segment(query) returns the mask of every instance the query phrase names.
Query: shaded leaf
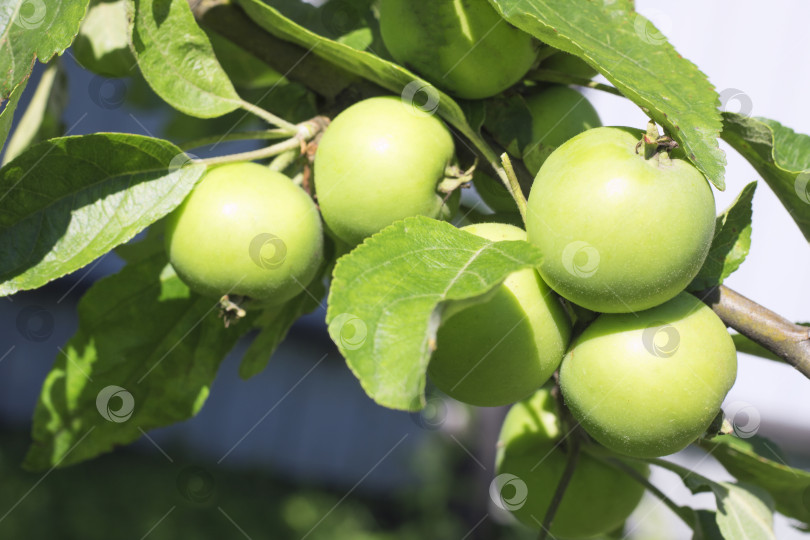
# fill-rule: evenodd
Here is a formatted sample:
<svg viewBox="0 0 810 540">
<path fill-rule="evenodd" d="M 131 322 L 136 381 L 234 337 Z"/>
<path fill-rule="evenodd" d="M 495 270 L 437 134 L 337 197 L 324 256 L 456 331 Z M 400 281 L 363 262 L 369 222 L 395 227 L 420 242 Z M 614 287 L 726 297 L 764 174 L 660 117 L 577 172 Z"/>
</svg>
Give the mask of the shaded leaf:
<svg viewBox="0 0 810 540">
<path fill-rule="evenodd" d="M 46 64 L 55 54 L 62 54 L 70 45 L 76 35 L 90 0 L 19 0 L 5 0 L 0 8 L 0 100 L 7 98 L 16 87 L 30 75 L 35 58 Z"/>
<path fill-rule="evenodd" d="M 708 256 L 698 274 L 687 289 L 691 291 L 700 291 L 723 283 L 726 278 L 738 269 L 747 256 L 750 248 L 751 239 L 752 203 L 757 183 L 752 182 L 745 186 L 739 195 L 726 211 L 717 218 L 714 236 Z"/>
<path fill-rule="evenodd" d="M 7 145 L 2 164 L 4 165 L 27 148 L 38 142 L 63 135 L 64 131 L 64 124 L 61 119 L 68 102 L 67 77 L 57 62 L 53 62 L 42 74 L 36 90 L 25 112 L 15 127 L 14 132 Z"/>
<path fill-rule="evenodd" d="M 394 223 L 339 259 L 333 273 L 327 317 L 331 336 L 369 396 L 383 406 L 404 410 L 416 410 L 424 405 L 425 374 L 442 314 L 453 302 L 476 302 L 514 271 L 540 264 L 541 256 L 535 247 L 524 241 L 492 242 L 460 230 L 447 223 L 423 217 L 413 217 Z"/>
<path fill-rule="evenodd" d="M 35 145 L 0 169 L 0 295 L 8 295 L 20 290 L 35 288 L 82 267 L 116 246 L 125 242 L 179 205 L 206 169 L 203 165 L 178 166 L 185 162 L 185 155 L 172 143 L 139 135 L 98 133 L 93 135 L 58 138 Z"/>
<path fill-rule="evenodd" d="M 10 131 L 13 121 L 16 109 L 21 96 L 25 89 L 28 82 L 26 78 L 18 87 L 16 87 L 9 97 L 3 104 L 3 109 L 0 113 L 0 150 L 2 148 Z"/>
<path fill-rule="evenodd" d="M 93 0 L 73 45 L 72 51 L 76 60 L 82 67 L 105 77 L 121 78 L 133 75 L 136 62 L 129 46 L 129 24 L 127 12 L 128 0 Z"/>
<path fill-rule="evenodd" d="M 316 309 L 320 304 L 319 299 L 324 296 L 326 289 L 322 281 L 316 280 L 307 287 L 307 291 L 299 295 L 280 306 L 266 309 L 257 319 L 256 326 L 261 329 L 244 354 L 240 367 L 240 376 L 247 379 L 261 372 L 267 365 L 274 351 L 283 341 L 293 324 L 299 317 Z"/>
<path fill-rule="evenodd" d="M 240 105 L 240 99 L 227 75 L 217 60 L 207 36 L 197 24 L 186 0 L 130 0 L 134 7 L 134 17 L 131 27 L 131 44 L 143 76 L 156 93 L 174 108 L 188 115 L 203 118 L 217 117 L 237 109 Z"/>
<path fill-rule="evenodd" d="M 810 242 L 810 136 L 797 133 L 775 121 L 764 118 L 750 118 L 738 113 L 723 113 L 724 126 L 722 137 L 754 167 L 774 192 L 797 224 L 806 239 Z"/>
<path fill-rule="evenodd" d="M 784 515 L 801 521 L 806 524 L 810 524 L 810 472 L 788 466 L 776 444 L 762 437 L 743 439 L 730 435 L 725 435 L 706 441 L 701 441 L 700 445 L 705 449 L 726 468 L 729 473 L 736 477 L 739 481 L 758 486 L 768 492 L 775 501 L 777 510 Z"/>
<path fill-rule="evenodd" d="M 204 404 L 221 361 L 251 324 L 246 321 L 226 329 L 217 315 L 218 301 L 192 294 L 168 266 L 165 252 L 161 250 L 95 283 L 79 302 L 79 329 L 60 353 L 46 379 L 34 414 L 33 441 L 24 464 L 27 469 L 40 470 L 77 463 L 138 439 L 146 431 L 190 418 L 196 414 Z"/>
</svg>

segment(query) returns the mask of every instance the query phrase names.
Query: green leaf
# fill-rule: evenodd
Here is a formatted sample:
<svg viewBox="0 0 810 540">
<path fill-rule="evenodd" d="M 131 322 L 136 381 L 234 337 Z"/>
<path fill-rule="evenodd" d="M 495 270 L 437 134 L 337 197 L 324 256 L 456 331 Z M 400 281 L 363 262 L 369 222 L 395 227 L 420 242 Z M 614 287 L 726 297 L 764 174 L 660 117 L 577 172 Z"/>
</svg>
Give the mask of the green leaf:
<svg viewBox="0 0 810 540">
<path fill-rule="evenodd" d="M 721 126 L 718 105 L 718 96 L 704 74 L 675 50 L 647 19 L 633 11 L 632 3 L 626 0 L 596 2 L 589 0 L 489 0 L 507 21 L 552 46 L 581 58 L 598 71 L 677 140 L 698 169 L 720 190 L 724 189 L 724 175 L 725 158 L 717 142 Z"/>
<path fill-rule="evenodd" d="M 784 515 L 801 521 L 806 524 L 810 524 L 810 473 L 787 465 L 777 446 L 772 442 L 763 438 L 742 439 L 729 435 L 725 435 L 706 441 L 701 441 L 700 445 L 724 466 L 726 470 L 740 481 L 758 486 L 768 492 L 775 501 L 777 510 Z"/>
<path fill-rule="evenodd" d="M 136 62 L 129 46 L 129 24 L 127 12 L 128 0 L 93 0 L 77 36 L 72 49 L 75 58 L 84 68 L 106 77 L 118 78 L 132 76 Z"/>
<path fill-rule="evenodd" d="M 32 147 L 0 169 L 0 273 L 0 297 L 21 290 L 32 289 L 80 268 L 116 246 L 123 243 L 179 205 L 204 172 L 205 166 L 197 164 L 179 167 L 186 158 L 178 148 L 169 142 L 138 135 L 98 134 L 53 139 Z"/>
<path fill-rule="evenodd" d="M 30 75 L 35 58 L 46 64 L 55 54 L 62 54 L 70 45 L 77 33 L 90 0 L 5 0 L 0 11 L 0 100 L 7 98 L 16 87 Z"/>
<path fill-rule="evenodd" d="M 699 510 L 694 510 L 695 519 L 695 523 L 693 527 L 694 533 L 692 540 L 725 540 L 717 524 L 717 513 L 713 511 L 701 509 Z"/>
<path fill-rule="evenodd" d="M 735 333 L 731 335 L 736 349 L 739 352 L 744 353 L 779 362 L 783 362 L 785 361 L 767 349 L 742 334 Z"/>
<path fill-rule="evenodd" d="M 723 139 L 750 162 L 774 192 L 797 224 L 805 238 L 810 242 L 810 136 L 797 133 L 775 121 L 764 118 L 751 118 L 735 113 L 725 112 L 723 116 L 724 122 Z"/>
<path fill-rule="evenodd" d="M 40 470 L 77 463 L 138 439 L 145 431 L 190 418 L 198 412 L 206 400 L 220 362 L 250 325 L 246 320 L 226 330 L 217 315 L 217 301 L 195 295 L 176 277 L 162 250 L 93 285 L 78 304 L 79 328 L 60 354 L 45 381 L 34 415 L 33 442 L 24 464 L 27 469 Z"/>
<path fill-rule="evenodd" d="M 425 374 L 442 314 L 452 303 L 479 298 L 500 283 L 512 272 L 540 264 L 541 256 L 535 247 L 523 241 L 492 242 L 460 230 L 447 223 L 423 217 L 413 217 L 394 223 L 339 259 L 333 273 L 327 316 L 330 335 L 368 395 L 383 406 L 404 410 L 416 410 L 424 405 Z"/>
<path fill-rule="evenodd" d="M 501 99 L 493 99 L 488 101 L 486 107 L 486 120 L 485 125 L 488 132 L 492 134 L 495 140 L 513 156 L 522 158 L 523 149 L 532 143 L 532 122 L 531 113 L 523 97 L 519 95 L 515 95 Z"/>
<path fill-rule="evenodd" d="M 317 280 L 308 286 L 307 291 L 299 295 L 280 306 L 266 309 L 258 318 L 255 325 L 261 329 L 246 351 L 240 365 L 240 377 L 247 379 L 261 372 L 267 365 L 272 354 L 284 339 L 294 322 L 303 315 L 312 311 L 320 305 L 320 300 L 324 295 L 326 290 L 322 281 Z"/>
<path fill-rule="evenodd" d="M 385 60 L 373 54 L 357 50 L 348 45 L 325 38 L 286 18 L 276 9 L 258 0 L 237 0 L 236 3 L 242 7 L 249 17 L 273 36 L 296 44 L 306 49 L 311 53 L 349 72 L 364 78 L 396 94 L 402 95 L 404 100 L 427 113 L 436 112 L 463 135 L 470 140 L 494 167 L 500 171 L 501 167 L 497 155 L 476 131 L 468 123 L 460 106 L 448 96 L 423 79 L 394 63 Z"/>
<path fill-rule="evenodd" d="M 31 145 L 47 139 L 61 136 L 64 132 L 64 125 L 61 119 L 62 114 L 68 103 L 68 94 L 67 79 L 58 62 L 52 62 L 43 73 L 36 90 L 25 112 L 16 127 L 13 134 L 8 143 L 2 162 L 3 166 Z"/>
<path fill-rule="evenodd" d="M 773 529 L 773 499 L 766 491 L 756 486 L 742 483 L 715 482 L 689 469 L 663 459 L 650 459 L 650 463 L 663 467 L 679 475 L 687 488 L 694 493 L 711 492 L 715 495 L 717 506 L 716 523 L 725 539 L 775 540 Z M 706 516 L 698 516 L 698 526 Z M 712 531 L 704 527 L 702 532 Z M 696 538 L 701 537 L 696 530 Z"/>
<path fill-rule="evenodd" d="M 708 256 L 698 274 L 688 288 L 691 291 L 700 291 L 720 284 L 739 267 L 748 255 L 751 241 L 752 202 L 757 183 L 754 181 L 745 186 L 736 199 L 724 213 L 717 217 L 714 236 Z"/>
<path fill-rule="evenodd" d="M 21 96 L 27 85 L 28 80 L 26 79 L 18 86 L 14 90 L 9 97 L 4 103 L 4 107 L 0 115 L 0 150 L 5 143 L 13 121 L 15 112 Z"/>
<path fill-rule="evenodd" d="M 240 106 L 241 101 L 226 73 L 217 60 L 207 36 L 197 24 L 186 0 L 130 0 L 134 6 L 134 18 L 131 27 L 131 43 L 142 74 L 154 91 L 173 107 L 186 114 L 201 118 L 212 118 L 231 112 Z"/>
</svg>

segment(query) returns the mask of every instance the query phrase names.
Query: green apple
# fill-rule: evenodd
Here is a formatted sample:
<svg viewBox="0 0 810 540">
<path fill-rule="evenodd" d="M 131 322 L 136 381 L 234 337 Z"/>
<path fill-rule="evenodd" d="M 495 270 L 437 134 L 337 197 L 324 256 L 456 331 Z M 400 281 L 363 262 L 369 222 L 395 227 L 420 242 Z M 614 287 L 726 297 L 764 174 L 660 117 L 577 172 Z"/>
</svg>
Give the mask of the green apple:
<svg viewBox="0 0 810 540">
<path fill-rule="evenodd" d="M 531 143 L 523 149 L 523 160 L 530 173 L 536 176 L 544 162 L 555 149 L 573 137 L 589 129 L 601 126 L 601 121 L 595 109 L 581 93 L 569 87 L 555 85 L 526 98 L 526 103 L 531 114 L 532 128 Z"/>
<path fill-rule="evenodd" d="M 314 180 L 319 204 L 324 220 L 337 237 L 353 245 L 398 220 L 417 215 L 439 218 L 449 218 L 455 201 L 444 203 L 445 195 L 437 191 L 438 185 L 445 177 L 445 171 L 454 154 L 452 135 L 438 118 L 424 113 L 394 97 L 375 97 L 356 103 L 336 116 L 320 140 L 314 164 Z"/>
<path fill-rule="evenodd" d="M 495 502 L 512 512 L 519 521 L 532 528 L 540 528 L 568 461 L 565 441 L 568 434 L 563 432 L 556 413 L 554 399 L 547 388 L 543 388 L 528 399 L 514 405 L 506 416 L 499 438 L 495 473 L 504 485 L 508 480 L 513 486 L 508 494 L 505 486 L 496 485 L 493 495 L 503 497 Z M 638 504 L 644 492 L 643 486 L 621 470 L 596 459 L 582 450 L 573 474 L 558 508 L 549 531 L 552 538 L 589 538 L 612 531 L 621 526 Z M 649 472 L 647 465 L 636 464 L 637 471 L 646 476 Z"/>
<path fill-rule="evenodd" d="M 437 347 L 427 368 L 430 379 L 439 389 L 459 401 L 480 406 L 497 406 L 513 403 L 528 396 L 548 380 L 557 368 L 569 342 L 571 329 L 570 323 L 556 295 L 544 284 L 535 270 L 530 268 L 514 272 L 483 302 L 454 313 L 441 323 L 437 336 Z M 464 227 L 463 230 L 492 241 L 526 240 L 526 233 L 517 227 L 496 223 L 482 223 Z"/>
<path fill-rule="evenodd" d="M 492 96 L 519 82 L 532 66 L 537 58 L 539 43 L 531 36 L 507 23 L 486 0 L 458 0 L 446 1 L 424 0 L 381 0 L 379 7 L 380 31 L 386 47 L 397 62 L 416 71 L 437 86 L 460 98 L 480 99 Z"/>
<path fill-rule="evenodd" d="M 256 163 L 241 162 L 217 166 L 208 170 L 183 203 L 168 217 L 166 227 L 166 246 L 170 261 L 178 275 L 191 289 L 203 295 L 220 296 L 225 294 L 242 295 L 271 304 L 279 304 L 297 295 L 312 281 L 322 261 L 323 239 L 320 216 L 309 195 L 285 176 Z"/>
<path fill-rule="evenodd" d="M 528 238 L 546 255 L 539 269 L 544 280 L 558 293 L 572 302 L 597 312 L 630 312 L 651 308 L 672 298 L 684 289 L 698 273 L 709 251 L 715 227 L 715 206 L 712 191 L 704 176 L 675 149 L 670 159 L 646 158 L 635 150 L 643 134 L 639 129 L 604 127 L 589 130 L 565 142 L 545 161 L 533 184 L 528 202 L 527 223 Z"/>
<path fill-rule="evenodd" d="M 639 313 L 601 315 L 576 339 L 562 363 L 560 381 L 566 404 L 574 416 L 593 438 L 614 451 L 637 457 L 656 457 L 678 452 L 703 434 L 719 411 L 723 400 L 735 381 L 737 364 L 735 346 L 724 324 L 710 308 L 688 293 L 682 293 L 662 305 Z"/>
<path fill-rule="evenodd" d="M 598 72 L 583 60 L 572 54 L 560 51 L 543 60 L 540 65 L 541 69 L 549 70 L 589 79 L 595 76 Z"/>
</svg>

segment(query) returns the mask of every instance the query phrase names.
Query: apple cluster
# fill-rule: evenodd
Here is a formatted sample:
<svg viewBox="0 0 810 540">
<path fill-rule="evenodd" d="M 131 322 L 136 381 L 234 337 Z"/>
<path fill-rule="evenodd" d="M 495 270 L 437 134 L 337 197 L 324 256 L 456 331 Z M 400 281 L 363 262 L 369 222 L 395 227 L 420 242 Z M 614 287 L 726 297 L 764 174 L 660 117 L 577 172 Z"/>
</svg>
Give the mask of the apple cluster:
<svg viewBox="0 0 810 540">
<path fill-rule="evenodd" d="M 529 241 L 544 254 L 540 266 L 514 272 L 481 302 L 443 317 L 427 374 L 435 386 L 459 401 L 478 406 L 512 406 L 501 431 L 496 471 L 519 478 L 529 494 L 513 515 L 531 527 L 541 523 L 567 461 L 566 442 L 576 423 L 584 429 L 583 441 L 619 456 L 649 458 L 676 453 L 701 436 L 717 414 L 736 377 L 736 349 L 722 321 L 704 304 L 685 291 L 705 261 L 714 236 L 715 202 L 709 183 L 678 149 L 638 150 L 645 133 L 627 127 L 603 127 L 595 110 L 579 92 L 564 86 L 529 85 L 524 97 L 531 119 L 530 141 L 515 151 L 533 177 L 523 229 L 511 193 L 479 167 L 473 178 L 477 193 L 495 213 L 487 222 L 467 224 L 462 230 L 491 241 Z M 449 220 L 457 214 L 460 193 L 445 182 L 458 167 L 453 135 L 439 117 L 397 97 L 385 96 L 361 100 L 336 116 L 319 141 L 313 169 L 316 205 L 311 195 L 282 174 L 254 162 L 213 166 L 166 224 L 166 247 L 174 270 L 194 291 L 213 296 L 240 295 L 275 306 L 302 292 L 324 265 L 324 235 L 345 252 L 395 221 L 417 215 Z M 486 0 L 451 2 L 381 0 L 379 7 L 382 37 L 391 56 L 452 95 L 465 99 L 488 99 L 521 81 L 546 46 L 505 22 Z M 644 487 L 622 471 L 586 453 L 581 456 L 550 532 L 565 538 L 586 538 L 618 528 L 639 502 Z M 594 70 L 575 57 L 559 52 L 544 55 L 543 66 L 589 78 Z M 646 466 L 635 464 L 637 474 L 647 475 Z M 559 386 L 548 390 L 555 372 Z"/>
</svg>

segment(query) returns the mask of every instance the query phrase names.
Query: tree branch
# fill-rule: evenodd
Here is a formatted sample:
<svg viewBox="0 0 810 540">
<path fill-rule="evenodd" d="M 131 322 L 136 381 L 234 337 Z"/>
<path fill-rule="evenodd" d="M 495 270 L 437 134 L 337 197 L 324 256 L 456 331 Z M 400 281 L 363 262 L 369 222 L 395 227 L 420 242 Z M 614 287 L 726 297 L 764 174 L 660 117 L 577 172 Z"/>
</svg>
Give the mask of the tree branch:
<svg viewBox="0 0 810 540">
<path fill-rule="evenodd" d="M 299 82 L 317 94 L 331 101 L 339 94 L 351 85 L 362 81 L 356 77 L 326 61 L 302 47 L 275 37 L 256 24 L 237 6 L 230 4 L 228 0 L 188 0 L 197 21 L 202 25 L 235 43 L 292 81 Z"/>
<path fill-rule="evenodd" d="M 810 379 L 810 328 L 795 324 L 721 284 L 696 294 L 699 298 L 713 309 L 725 324 L 773 353 L 794 367 L 804 375 Z"/>
</svg>

